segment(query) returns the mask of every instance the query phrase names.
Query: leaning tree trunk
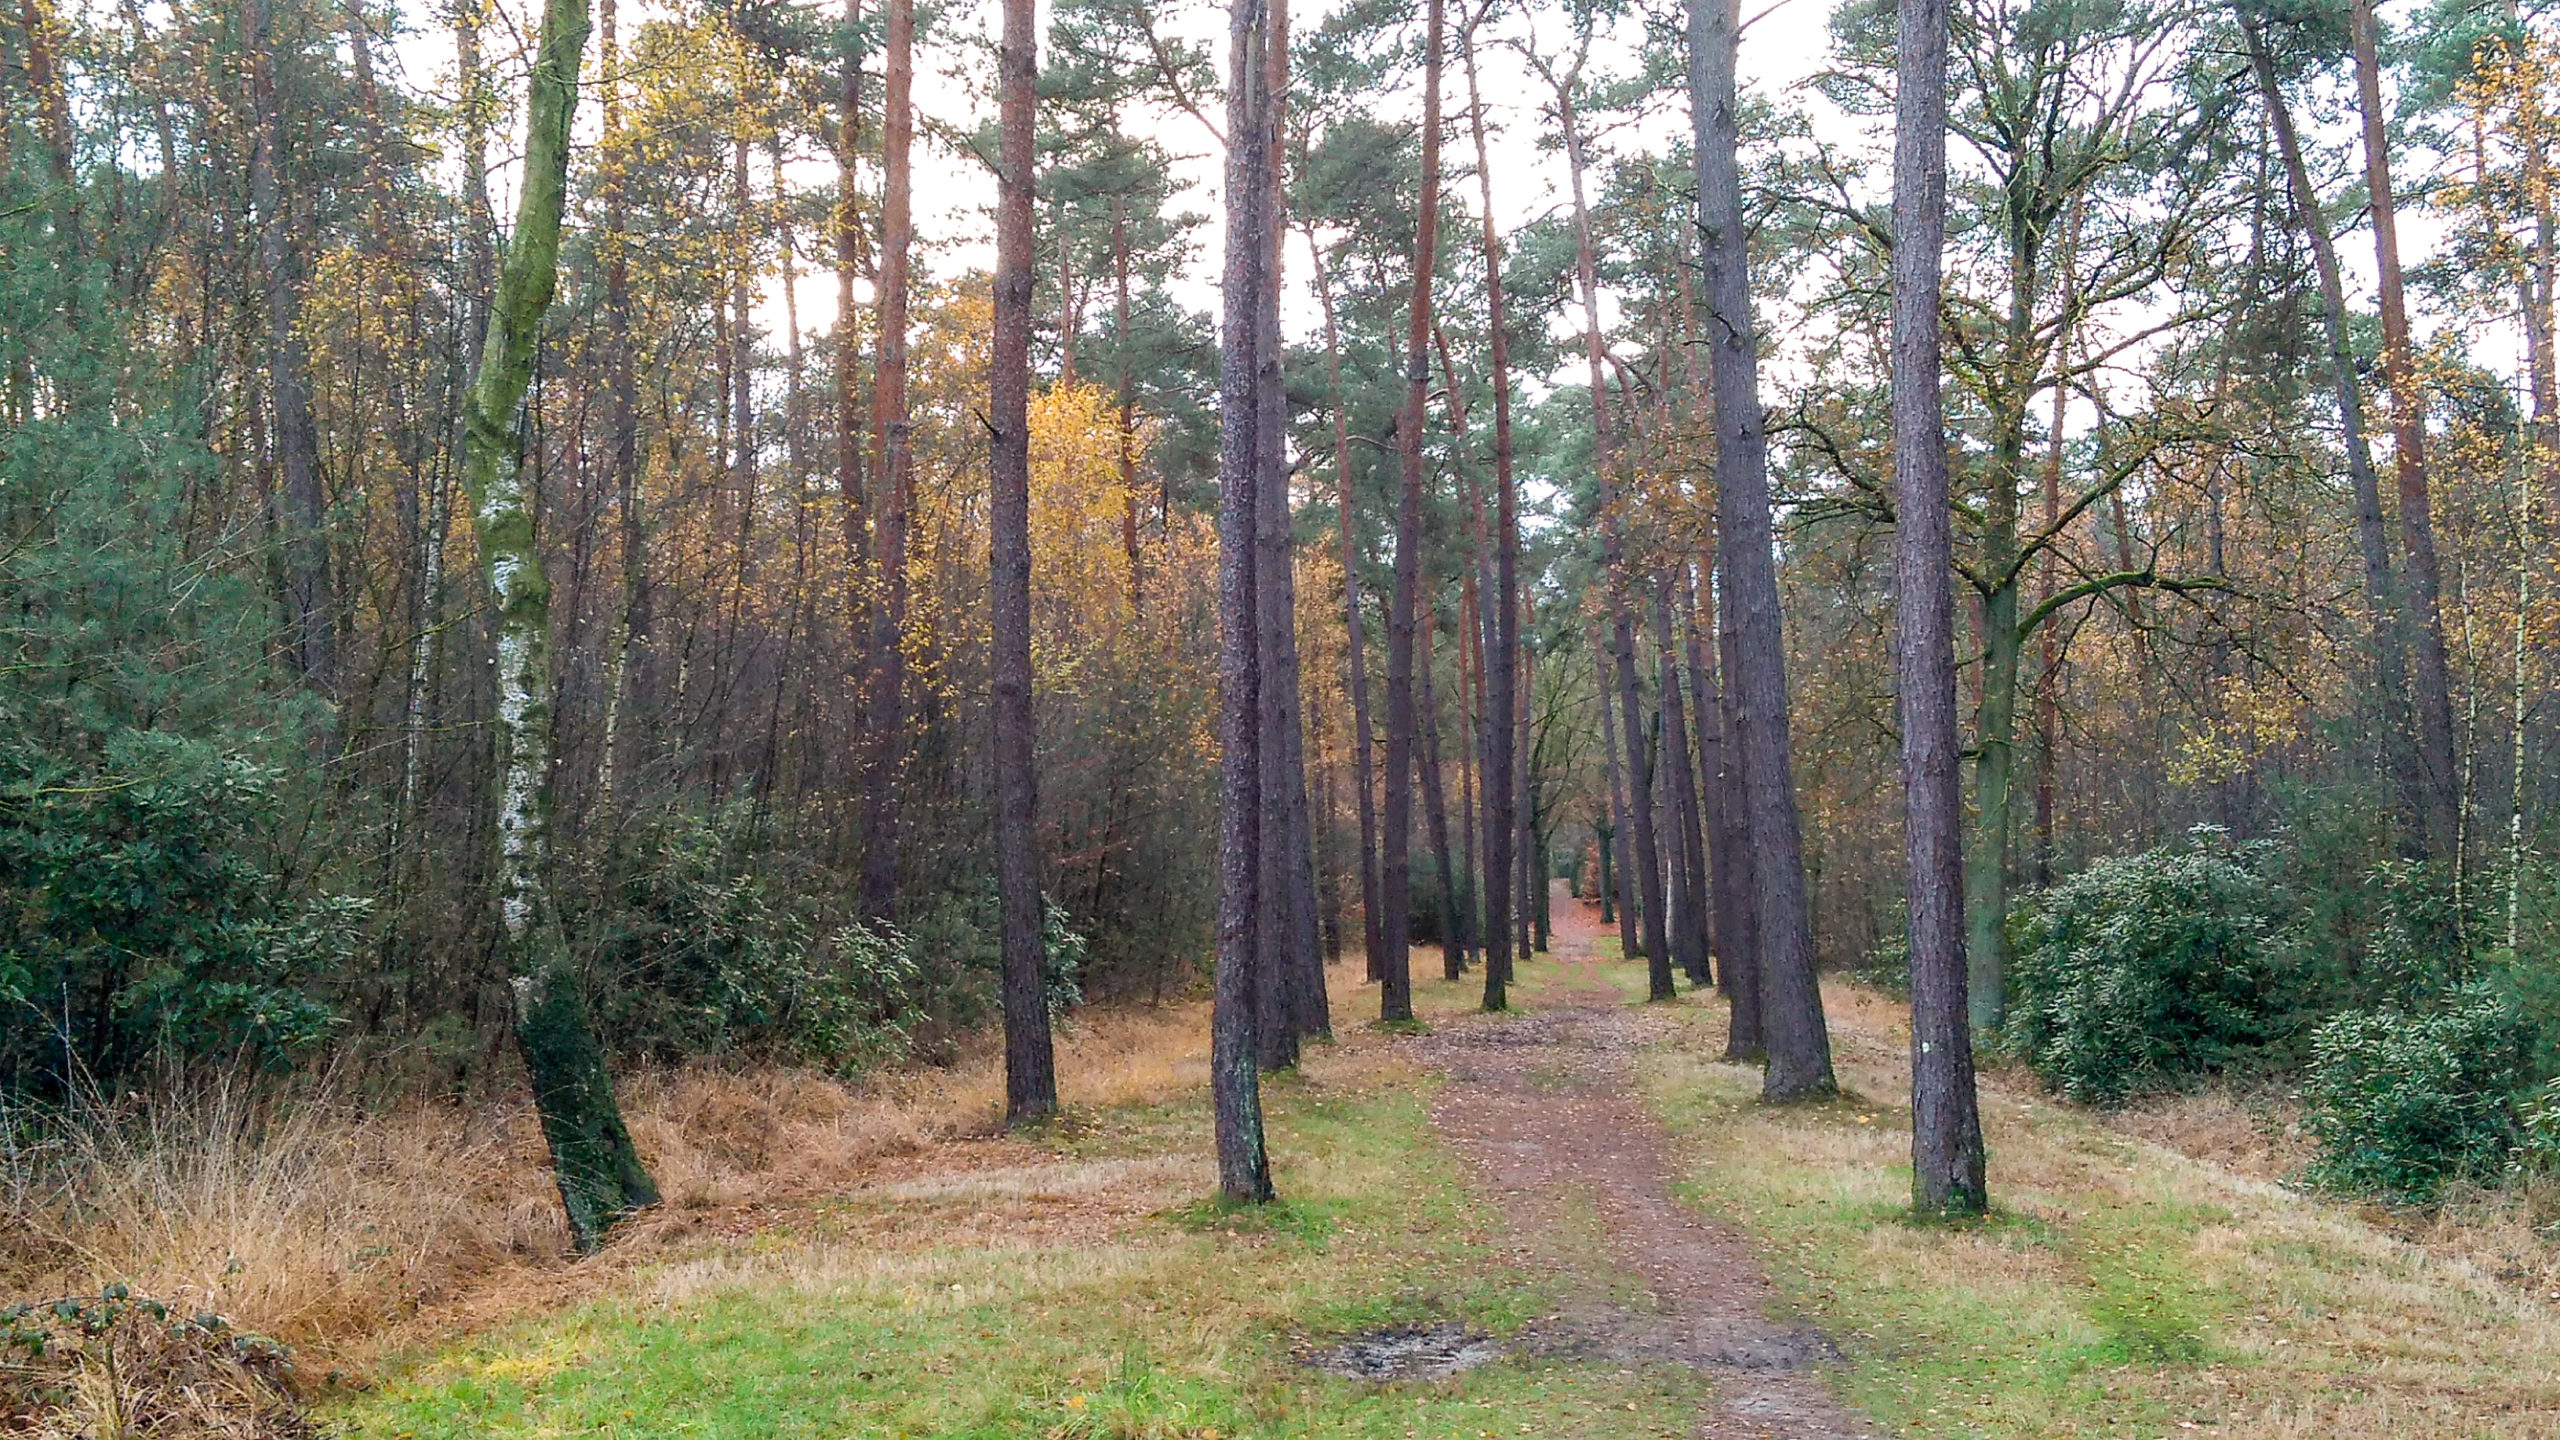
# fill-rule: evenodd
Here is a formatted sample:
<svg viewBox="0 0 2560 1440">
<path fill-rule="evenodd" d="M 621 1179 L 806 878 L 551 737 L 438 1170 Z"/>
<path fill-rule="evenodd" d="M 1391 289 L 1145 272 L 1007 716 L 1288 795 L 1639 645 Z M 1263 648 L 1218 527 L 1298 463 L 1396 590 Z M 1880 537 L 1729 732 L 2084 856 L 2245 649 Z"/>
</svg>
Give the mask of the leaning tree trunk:
<svg viewBox="0 0 2560 1440">
<path fill-rule="evenodd" d="M 1256 524 L 1258 381 L 1270 152 L 1263 140 L 1266 12 L 1261 0 L 1231 0 L 1225 255 L 1222 282 L 1220 508 L 1220 845 L 1211 1052 L 1213 1116 L 1221 1193 L 1230 1203 L 1257 1204 L 1273 1199 L 1256 1067 L 1254 974 L 1257 949 L 1261 787 Z"/>
<path fill-rule="evenodd" d="M 2244 3 L 2236 11 L 2287 175 L 2293 209 L 2311 248 L 2318 278 L 2334 399 L 2339 408 L 2342 437 L 2357 514 L 2357 530 L 2377 682 L 2388 728 L 2388 747 L 2412 833 L 2424 833 L 2428 813 L 2424 774 L 2410 752 L 2405 619 L 2392 563 L 2376 472 L 2372 463 L 2338 256 L 2258 19 Z"/>
<path fill-rule="evenodd" d="M 2353 0 L 2350 21 L 2378 275 L 2378 293 L 2383 333 L 2383 371 L 2392 399 L 2396 478 L 2406 569 L 2409 628 L 2416 658 L 2415 693 L 2430 855 L 2460 871 L 2460 857 L 2455 854 L 2461 800 L 2455 765 L 2449 671 L 2441 617 L 2441 580 L 2433 533 L 2424 450 L 2424 405 L 2404 298 L 2392 183 L 2379 84 L 2377 23 L 2372 0 Z"/>
<path fill-rule="evenodd" d="M 1412 1019 L 1409 947 L 1411 807 L 1415 764 L 1415 626 L 1420 587 L 1425 471 L 1422 440 L 1426 424 L 1440 182 L 1441 76 L 1445 16 L 1443 0 L 1427 0 L 1424 115 L 1416 236 L 1406 353 L 1406 393 L 1398 424 L 1400 489 L 1389 645 L 1387 765 L 1382 833 L 1382 930 L 1387 953 L 1382 990 L 1382 1018 L 1392 1024 Z"/>
<path fill-rule="evenodd" d="M 548 843 L 551 720 L 550 597 L 521 463 L 524 440 L 517 413 L 531 382 L 540 327 L 554 294 L 579 66 L 588 28 L 587 0 L 548 0 L 530 83 L 525 159 L 517 219 L 496 283 L 486 340 L 465 408 L 462 467 L 497 619 L 498 738 L 503 776 L 495 828 L 500 849 L 495 874 L 503 956 L 517 1003 L 516 1036 L 533 1088 L 573 1240 L 581 1250 L 593 1250 L 618 1218 L 659 1198 L 628 1134 L 550 893 Z"/>
<path fill-rule="evenodd" d="M 1939 311 L 1945 216 L 1945 119 L 1948 16 L 1946 0 L 1901 0 L 1892 267 L 1891 396 L 1896 492 L 1894 660 L 1902 722 L 1912 1009 L 1913 1180 L 1915 1209 L 1927 1215 L 1981 1214 L 1987 1205 L 1968 1006 L 1954 645 L 1951 607 L 1952 541 L 1940 366 Z"/>
<path fill-rule="evenodd" d="M 990 506 L 993 726 L 996 848 L 1009 1123 L 1039 1119 L 1057 1110 L 1055 1067 L 1045 987 L 1042 901 L 1036 849 L 1036 778 L 1030 625 L 1029 444 L 1027 411 L 1034 255 L 1035 36 L 1033 0 L 1006 0 L 998 55 L 999 143 L 996 264 L 990 361 Z"/>
<path fill-rule="evenodd" d="M 1763 1096 L 1780 1102 L 1827 1094 L 1836 1089 L 1814 960 L 1788 726 L 1786 660 L 1775 567 L 1764 419 L 1757 392 L 1757 351 L 1748 280 L 1748 229 L 1741 196 L 1734 75 L 1740 25 L 1732 4 L 1691 0 L 1692 105 L 1700 199 L 1701 263 L 1716 437 L 1720 551 L 1728 583 L 1722 602 L 1734 612 L 1737 646 L 1727 679 L 1736 696 L 1756 887 L 1755 924 L 1763 1027 L 1768 1056 Z"/>
</svg>

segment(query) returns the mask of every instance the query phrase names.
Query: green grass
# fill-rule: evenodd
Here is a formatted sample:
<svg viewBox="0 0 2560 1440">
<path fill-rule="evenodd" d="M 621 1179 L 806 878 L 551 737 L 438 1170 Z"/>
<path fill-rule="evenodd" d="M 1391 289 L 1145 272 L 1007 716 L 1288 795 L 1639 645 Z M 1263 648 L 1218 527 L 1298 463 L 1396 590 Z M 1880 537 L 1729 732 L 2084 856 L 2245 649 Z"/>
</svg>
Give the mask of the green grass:
<svg viewBox="0 0 2560 1440">
<path fill-rule="evenodd" d="M 1309 1342 L 1371 1328 L 1451 1318 L 1506 1335 L 1539 1313 L 1550 1292 L 1488 1250 L 1489 1218 L 1467 1206 L 1452 1163 L 1432 1138 L 1416 1077 L 1346 1089 L 1311 1075 L 1271 1086 L 1272 1132 L 1285 1204 L 1244 1213 L 1196 1196 L 1176 1197 L 1157 1218 L 1079 1243 L 881 1250 L 818 1234 L 767 1236 L 751 1254 L 684 1257 L 633 1276 L 622 1294 L 418 1358 L 404 1376 L 341 1408 L 338 1427 L 368 1437 L 694 1436 L 699 1437 L 1121 1437 L 1642 1435 L 1684 1433 L 1699 1390 L 1690 1376 L 1555 1361 L 1509 1358 L 1449 1382 L 1377 1389 L 1326 1377 L 1295 1362 Z M 1147 1153 L 1205 1127 L 1198 1106 L 1163 1105 L 1101 1113 L 1057 1145 L 1062 1162 Z M 848 1236 L 900 1218 L 843 1211 Z"/>
<path fill-rule="evenodd" d="M 1641 1089 L 1673 1134 L 1683 1198 L 1744 1228 L 1786 1297 L 1839 1343 L 1850 1360 L 1840 1392 L 1899 1436 L 2026 1440 L 2087 1436 L 2461 1437 L 2560 1433 L 2553 1428 L 2494 1428 L 2491 1414 L 2560 1421 L 2560 1389 L 2547 1365 L 2553 1318 L 2469 1268 L 2381 1234 L 2346 1210 L 2237 1177 L 2121 1135 L 2088 1117 L 2003 1086 L 1984 1093 L 1993 1215 L 1972 1223 L 1920 1222 L 1909 1209 L 1909 1117 L 1901 1096 L 1907 1052 L 1892 1007 L 1844 988 L 1830 994 L 1842 1097 L 1783 1109 L 1757 1104 L 1757 1069 L 1719 1063 L 1722 1009 L 1702 1002 L 1679 1016 L 1679 1035 L 1640 1060 Z"/>
</svg>

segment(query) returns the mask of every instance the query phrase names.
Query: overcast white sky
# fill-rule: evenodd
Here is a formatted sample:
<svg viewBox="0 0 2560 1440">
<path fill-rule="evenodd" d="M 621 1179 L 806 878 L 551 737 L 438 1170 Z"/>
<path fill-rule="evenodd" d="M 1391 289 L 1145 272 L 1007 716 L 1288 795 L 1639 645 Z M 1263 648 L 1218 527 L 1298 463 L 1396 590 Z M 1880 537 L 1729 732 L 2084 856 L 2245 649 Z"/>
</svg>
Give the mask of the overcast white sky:
<svg viewBox="0 0 2560 1440">
<path fill-rule="evenodd" d="M 1889 117 L 1853 120 L 1802 84 L 1828 63 L 1830 0 L 1782 0 L 1754 18 L 1743 41 L 1739 66 L 1744 89 L 1806 114 L 1827 141 L 1864 147 L 1881 162 L 1889 140 Z M 1540 146 L 1539 84 L 1516 55 L 1495 44 L 1478 49 L 1493 140 L 1496 214 L 1508 229 L 1563 205 L 1567 192 L 1562 155 Z M 991 265 L 993 176 L 970 154 L 928 150 L 917 167 L 917 210 L 924 265 L 943 275 Z M 965 132 L 992 113 L 992 98 L 980 92 L 984 67 L 972 40 L 991 41 L 999 18 L 997 0 L 957 0 L 920 49 L 917 102 L 920 112 Z M 1183 302 L 1214 315 L 1221 240 L 1218 197 L 1222 162 L 1216 141 L 1193 119 L 1167 106 L 1157 114 L 1126 117 L 1133 128 L 1150 126 L 1193 188 L 1177 203 L 1209 217 L 1178 293 Z M 454 79 L 449 34 L 421 4 L 395 47 L 403 82 L 417 89 L 450 95 Z M 484 42 L 511 98 L 522 92 L 519 42 L 538 13 L 538 0 L 496 0 L 499 17 Z M 1294 337 L 1305 339 L 1318 323 L 1303 243 L 1292 243 L 1287 259 L 1291 288 L 1284 319 Z M 1685 103 L 1667 104 L 1645 125 L 1611 135 L 1612 147 L 1665 149 L 1687 124 Z M 1222 5 L 1187 5 L 1166 26 L 1222 52 L 1225 27 Z M 2404 214 L 2404 242 L 2411 265 L 2421 262 L 2443 233 L 2442 223 L 2422 210 Z M 2520 349 L 2518 337 L 2471 324 L 2473 353 L 2488 364 L 2510 366 Z M 2360 236 L 2341 236 L 2351 289 L 2370 295 L 2372 246 Z M 810 156 L 787 167 L 792 185 L 813 189 L 832 182 L 832 167 Z M 624 0 L 625 36 L 649 16 L 676 13 L 667 0 Z M 1294 31 L 1310 34 L 1337 6 L 1300 0 L 1291 13 Z M 1387 103 L 1385 114 L 1418 119 L 1419 85 L 1413 82 Z M 781 300 L 768 283 L 758 314 L 768 334 L 783 324 Z M 832 305 L 803 306 L 803 324 L 813 336 L 832 325 Z M 1444 102 L 1453 117 L 1464 114 L 1463 80 L 1452 63 Z M 1460 129 L 1448 154 L 1453 171 L 1473 163 Z M 599 122 L 595 105 L 581 109 L 581 132 L 591 138 Z M 2324 176 L 2324 188 L 2343 189 L 2348 176 Z M 1476 193 L 1470 177 L 1459 191 L 1472 208 Z M 1777 368 L 1789 371 L 1782 330 Z M 2404 10 L 2413 0 L 2397 0 L 2385 13 Z M 503 221 L 507 175 L 499 175 Z M 772 184 L 759 162 L 756 184 Z M 1551 35 L 1561 35 L 1561 21 L 1550 17 Z M 1039 8 L 1045 34 L 1048 3 Z"/>
</svg>

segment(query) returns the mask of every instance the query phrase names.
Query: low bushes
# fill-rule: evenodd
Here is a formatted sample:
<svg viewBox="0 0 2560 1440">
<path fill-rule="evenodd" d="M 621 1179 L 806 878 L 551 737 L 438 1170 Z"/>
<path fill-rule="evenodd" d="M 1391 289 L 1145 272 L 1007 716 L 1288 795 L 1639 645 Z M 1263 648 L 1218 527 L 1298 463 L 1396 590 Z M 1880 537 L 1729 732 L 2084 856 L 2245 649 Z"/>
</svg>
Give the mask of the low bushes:
<svg viewBox="0 0 2560 1440">
<path fill-rule="evenodd" d="M 2049 890 L 2027 922 L 2015 962 L 2005 1044 L 2055 1090 L 2078 1102 L 2113 1106 L 2145 1093 L 2173 1088 L 2289 1031 L 2296 1000 L 2287 974 L 2270 956 L 2276 899 L 2245 848 L 2204 845 L 2103 860 Z"/>
<path fill-rule="evenodd" d="M 2401 1204 L 2430 1204 L 2450 1181 L 2495 1177 L 2515 1153 L 2521 1134 L 2514 1096 L 2522 1081 L 2533 1028 L 2510 998 L 2490 985 L 2476 983 L 2453 991 L 2442 1005 L 2429 1011 L 2365 1010 L 2343 1012 L 2325 1023 L 2312 1035 L 2312 1063 L 2304 1084 L 2305 1127 L 2322 1148 L 2308 1178 L 2332 1191 L 2373 1195 Z"/>
</svg>

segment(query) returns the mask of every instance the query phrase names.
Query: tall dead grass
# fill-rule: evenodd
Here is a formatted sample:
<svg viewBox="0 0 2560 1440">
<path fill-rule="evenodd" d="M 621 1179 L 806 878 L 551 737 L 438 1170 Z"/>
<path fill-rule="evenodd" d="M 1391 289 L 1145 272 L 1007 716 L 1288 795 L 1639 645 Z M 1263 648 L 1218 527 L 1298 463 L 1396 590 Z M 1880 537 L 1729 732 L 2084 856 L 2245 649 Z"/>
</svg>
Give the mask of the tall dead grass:
<svg viewBox="0 0 2560 1440">
<path fill-rule="evenodd" d="M 327 1076 L 283 1084 L 227 1073 L 168 1083 L 144 1094 L 44 1110 L 0 1108 L 0 1305 L 95 1293 L 117 1283 L 186 1311 L 209 1311 L 295 1348 L 305 1375 L 358 1367 L 422 1315 L 460 1304 L 475 1320 L 546 1299 L 560 1287 L 520 1282 L 575 1273 L 536 1118 L 521 1098 L 467 1107 L 423 1099 L 365 1106 Z M 955 1160 L 937 1148 L 999 1135 L 1003 1088 L 1001 1052 L 980 1044 L 950 1067 L 891 1070 L 852 1083 L 809 1071 L 698 1066 L 633 1075 L 624 1082 L 625 1114 L 667 1198 L 660 1216 L 636 1222 L 592 1267 L 610 1272 L 687 1229 L 685 1214 L 817 1199 L 883 1173 L 923 1173 Z M 1188 1004 L 1077 1016 L 1058 1036 L 1062 1094 L 1074 1108 L 1159 1100 L 1206 1090 L 1206 1008 Z"/>
</svg>

